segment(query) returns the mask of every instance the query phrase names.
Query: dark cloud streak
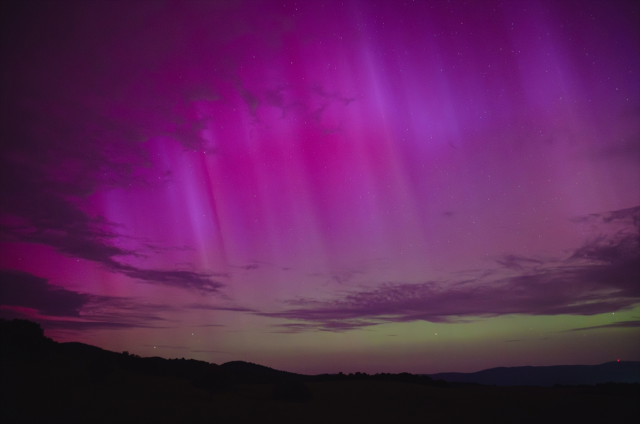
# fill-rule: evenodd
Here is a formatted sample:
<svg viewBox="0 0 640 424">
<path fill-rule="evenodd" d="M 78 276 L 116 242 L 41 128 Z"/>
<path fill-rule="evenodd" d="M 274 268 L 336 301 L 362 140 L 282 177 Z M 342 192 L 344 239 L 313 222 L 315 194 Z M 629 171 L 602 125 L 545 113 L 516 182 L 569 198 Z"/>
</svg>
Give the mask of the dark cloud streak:
<svg viewBox="0 0 640 424">
<path fill-rule="evenodd" d="M 59 329 L 76 330 L 130 328 L 144 327 L 149 328 L 161 328 L 157 325 L 165 321 L 156 314 L 173 308 L 166 305 L 150 305 L 138 303 L 134 300 L 107 296 L 100 296 L 76 292 L 52 285 L 45 279 L 26 272 L 13 270 L 0 270 L 0 305 L 2 309 L 1 316 L 9 318 L 17 317 L 38 320 L 47 329 Z M 23 307 L 37 312 L 37 317 L 31 316 Z"/>
<path fill-rule="evenodd" d="M 48 284 L 47 280 L 25 272 L 10 270 L 0 270 L 0 306 L 19 306 L 38 310 L 41 314 L 59 317 L 80 317 L 79 312 L 91 299 L 90 295 L 78 293 Z"/>
<path fill-rule="evenodd" d="M 257 312 L 253 309 L 248 308 L 233 306 L 217 306 L 202 304 L 193 304 L 185 306 L 186 308 L 193 309 L 198 309 L 218 311 L 243 312 Z"/>
<path fill-rule="evenodd" d="M 632 321 L 624 321 L 618 322 L 596 326 L 585 327 L 572 329 L 566 332 L 574 332 L 590 330 L 598 329 L 621 328 L 640 328 L 640 320 L 636 320 Z"/>
</svg>

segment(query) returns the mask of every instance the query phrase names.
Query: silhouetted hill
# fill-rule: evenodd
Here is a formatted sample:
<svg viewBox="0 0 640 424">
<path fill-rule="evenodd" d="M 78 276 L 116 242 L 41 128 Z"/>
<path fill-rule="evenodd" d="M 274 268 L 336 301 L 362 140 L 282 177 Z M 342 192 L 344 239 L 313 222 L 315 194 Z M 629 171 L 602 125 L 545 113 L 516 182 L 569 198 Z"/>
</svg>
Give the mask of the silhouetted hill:
<svg viewBox="0 0 640 424">
<path fill-rule="evenodd" d="M 203 361 L 154 357 L 143 358 L 126 352 L 118 353 L 87 344 L 77 342 L 57 343 L 46 337 L 38 324 L 25 320 L 1 321 L 2 354 L 18 358 L 40 357 L 54 352 L 59 355 L 88 360 L 92 364 L 90 369 L 103 380 L 116 365 L 122 368 L 142 374 L 183 378 L 200 387 L 218 391 L 234 383 L 245 384 L 272 384 L 287 381 L 305 382 L 316 381 L 391 381 L 447 387 L 446 382 L 487 385 L 512 386 L 593 385 L 609 382 L 622 383 L 640 383 L 640 362 L 612 362 L 594 366 L 580 365 L 536 367 L 530 366 L 493 368 L 474 373 L 441 373 L 421 376 L 407 373 L 369 375 L 365 373 L 345 374 L 327 374 L 312 376 L 278 370 L 265 366 L 243 361 L 233 361 L 218 365 Z"/>
<path fill-rule="evenodd" d="M 226 372 L 232 374 L 235 378 L 233 379 L 248 383 L 274 383 L 280 381 L 310 381 L 314 377 L 274 369 L 266 366 L 243 361 L 232 361 L 220 365 L 220 368 Z"/>
<path fill-rule="evenodd" d="M 635 383 L 640 382 L 640 361 L 622 361 L 620 362 L 611 362 L 598 365 L 576 365 L 542 366 L 504 367 L 493 368 L 473 373 L 447 373 L 429 374 L 433 379 L 443 379 L 452 383 L 475 383 L 487 385 L 510 386 L 552 386 L 556 384 L 567 385 L 592 385 L 609 382 L 624 383 Z"/>
<path fill-rule="evenodd" d="M 0 422 L 69 423 L 183 423 L 233 423 L 282 422 L 324 423 L 385 422 L 422 423 L 426 421 L 455 423 L 482 422 L 500 423 L 577 422 L 583 423 L 632 422 L 636 420 L 640 384 L 610 383 L 584 387 L 500 387 L 476 385 L 443 389 L 447 384 L 429 377 L 406 373 L 369 375 L 364 373 L 307 376 L 240 361 L 234 361 L 220 366 L 202 361 L 183 359 L 145 358 L 125 352 L 117 353 L 81 343 L 57 343 L 45 337 L 39 325 L 25 320 L 0 321 Z"/>
<path fill-rule="evenodd" d="M 224 369 L 231 371 L 240 372 L 244 372 L 267 375 L 279 375 L 283 373 L 288 374 L 293 374 L 288 372 L 276 370 L 272 368 L 265 366 L 253 363 L 242 361 L 231 361 L 219 365 Z"/>
<path fill-rule="evenodd" d="M 75 356 L 91 359 L 106 357 L 116 358 L 120 356 L 121 354 L 90 345 L 79 342 L 65 342 L 63 343 L 58 343 L 58 351 Z"/>
</svg>

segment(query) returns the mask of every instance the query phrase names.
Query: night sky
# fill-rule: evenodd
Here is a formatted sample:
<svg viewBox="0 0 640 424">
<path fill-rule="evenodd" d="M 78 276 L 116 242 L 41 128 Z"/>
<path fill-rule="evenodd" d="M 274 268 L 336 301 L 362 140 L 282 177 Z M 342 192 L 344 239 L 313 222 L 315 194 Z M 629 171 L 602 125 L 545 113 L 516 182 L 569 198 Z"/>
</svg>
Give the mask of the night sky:
<svg viewBox="0 0 640 424">
<path fill-rule="evenodd" d="M 613 1 L 175 1 L 1 2 L 0 317 L 36 320 L 55 341 L 78 341 L 143 356 L 184 357 L 220 363 L 239 359 L 293 372 L 470 372 L 497 366 L 587 364 L 640 358 L 640 3 Z"/>
</svg>

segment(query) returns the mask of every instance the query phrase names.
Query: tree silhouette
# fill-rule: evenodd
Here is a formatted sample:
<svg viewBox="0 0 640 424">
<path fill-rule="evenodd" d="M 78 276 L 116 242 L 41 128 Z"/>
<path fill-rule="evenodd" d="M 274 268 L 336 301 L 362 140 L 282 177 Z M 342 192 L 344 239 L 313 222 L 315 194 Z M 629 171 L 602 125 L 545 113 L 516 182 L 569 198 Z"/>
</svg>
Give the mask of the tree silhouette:
<svg viewBox="0 0 640 424">
<path fill-rule="evenodd" d="M 51 339 L 44 336 L 44 331 L 39 324 L 27 320 L 17 319 L 9 321 L 0 318 L 0 347 L 2 354 L 19 358 L 23 358 L 40 357 L 46 353 L 54 343 Z"/>
</svg>

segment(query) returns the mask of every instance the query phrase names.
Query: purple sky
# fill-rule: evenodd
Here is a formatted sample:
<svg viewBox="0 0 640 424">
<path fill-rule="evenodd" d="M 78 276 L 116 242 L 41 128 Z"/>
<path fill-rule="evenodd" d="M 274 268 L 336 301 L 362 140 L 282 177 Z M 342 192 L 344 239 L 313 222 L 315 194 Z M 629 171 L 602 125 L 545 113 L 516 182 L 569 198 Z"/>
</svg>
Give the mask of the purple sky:
<svg viewBox="0 0 640 424">
<path fill-rule="evenodd" d="M 634 1 L 451 1 L 155 1 L 3 2 L 1 14 L 0 317 L 36 319 L 56 341 L 80 341 L 144 356 L 189 357 L 218 363 L 241 359 L 295 372 L 421 372 L 472 371 L 502 365 L 594 364 L 614 360 L 640 360 L 640 6 Z"/>
</svg>

